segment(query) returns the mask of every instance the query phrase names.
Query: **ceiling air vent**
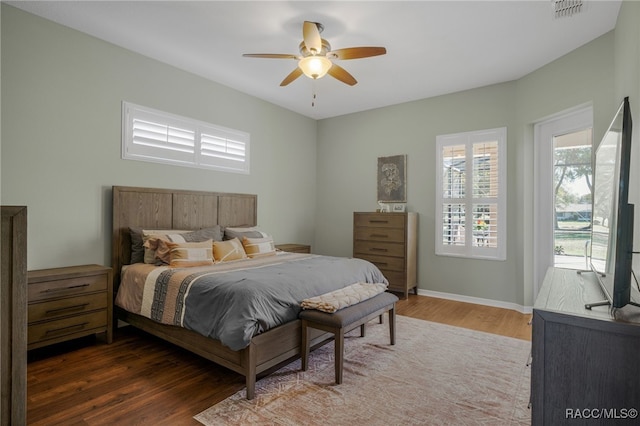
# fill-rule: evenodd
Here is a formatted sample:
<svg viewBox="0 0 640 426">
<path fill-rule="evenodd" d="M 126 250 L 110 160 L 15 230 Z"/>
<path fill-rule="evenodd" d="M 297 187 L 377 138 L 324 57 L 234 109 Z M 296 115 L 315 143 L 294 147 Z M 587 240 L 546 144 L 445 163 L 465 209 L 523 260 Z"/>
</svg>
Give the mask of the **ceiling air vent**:
<svg viewBox="0 0 640 426">
<path fill-rule="evenodd" d="M 555 17 L 558 18 L 571 16 L 580 12 L 581 12 L 583 5 L 583 0 L 553 0 L 555 11 Z"/>
</svg>

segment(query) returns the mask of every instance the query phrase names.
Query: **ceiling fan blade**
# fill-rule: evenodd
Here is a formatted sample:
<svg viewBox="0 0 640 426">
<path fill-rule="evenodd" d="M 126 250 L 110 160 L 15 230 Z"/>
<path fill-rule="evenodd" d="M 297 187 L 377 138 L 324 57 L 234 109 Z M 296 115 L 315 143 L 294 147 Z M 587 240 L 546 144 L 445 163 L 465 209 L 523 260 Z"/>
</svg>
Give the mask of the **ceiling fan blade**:
<svg viewBox="0 0 640 426">
<path fill-rule="evenodd" d="M 246 57 L 262 58 L 283 59 L 299 59 L 298 56 L 290 54 L 244 54 L 241 56 Z"/>
<path fill-rule="evenodd" d="M 352 47 L 350 48 L 338 49 L 330 52 L 326 55 L 330 58 L 335 58 L 343 60 L 364 58 L 386 54 L 386 48 L 382 47 Z"/>
<path fill-rule="evenodd" d="M 316 54 L 320 52 L 322 48 L 322 41 L 318 27 L 316 23 L 308 21 L 304 21 L 303 28 L 303 37 L 304 43 L 306 47 L 312 54 Z"/>
<path fill-rule="evenodd" d="M 331 67 L 328 71 L 328 74 L 342 82 L 351 86 L 357 84 L 357 80 L 348 72 L 345 69 L 334 63 L 333 63 Z"/>
<path fill-rule="evenodd" d="M 299 77 L 303 74 L 302 70 L 298 67 L 296 67 L 280 84 L 280 86 L 285 86 L 289 84 Z"/>
</svg>

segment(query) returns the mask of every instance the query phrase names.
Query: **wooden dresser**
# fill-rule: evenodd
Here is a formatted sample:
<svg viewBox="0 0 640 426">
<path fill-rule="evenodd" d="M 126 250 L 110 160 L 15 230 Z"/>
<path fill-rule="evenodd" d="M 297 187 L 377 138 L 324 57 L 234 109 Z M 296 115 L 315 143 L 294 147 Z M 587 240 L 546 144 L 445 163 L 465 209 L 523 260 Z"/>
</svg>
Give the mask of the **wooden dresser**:
<svg viewBox="0 0 640 426">
<path fill-rule="evenodd" d="M 377 266 L 388 280 L 390 291 L 403 293 L 404 299 L 408 297 L 409 290 L 413 289 L 417 295 L 417 227 L 418 217 L 416 212 L 392 213 L 354 212 L 353 256 L 370 261 Z"/>
<path fill-rule="evenodd" d="M 28 350 L 96 333 L 105 333 L 107 343 L 111 343 L 113 330 L 113 281 L 111 268 L 98 265 L 85 265 L 28 271 Z"/>
</svg>

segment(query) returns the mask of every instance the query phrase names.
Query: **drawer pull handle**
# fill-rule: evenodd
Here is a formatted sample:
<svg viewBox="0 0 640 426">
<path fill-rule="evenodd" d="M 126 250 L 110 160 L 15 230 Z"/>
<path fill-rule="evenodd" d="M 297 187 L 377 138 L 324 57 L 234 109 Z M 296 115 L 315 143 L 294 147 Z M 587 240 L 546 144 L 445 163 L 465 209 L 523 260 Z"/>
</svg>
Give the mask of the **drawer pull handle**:
<svg viewBox="0 0 640 426">
<path fill-rule="evenodd" d="M 41 291 L 41 293 L 55 292 L 70 290 L 74 289 L 87 287 L 91 284 L 86 283 L 84 284 L 70 286 L 62 288 L 52 288 L 46 289 Z"/>
<path fill-rule="evenodd" d="M 84 303 L 82 304 L 76 305 L 55 309 L 47 310 L 45 314 L 50 315 L 60 313 L 68 311 L 73 311 L 82 310 L 90 304 L 88 303 Z"/>
<path fill-rule="evenodd" d="M 388 235 L 386 234 L 371 234 L 370 237 L 384 238 L 388 238 Z"/>
<path fill-rule="evenodd" d="M 385 252 L 389 251 L 385 248 L 378 248 L 374 247 L 369 249 L 371 250 L 369 251 L 375 251 Z"/>
<path fill-rule="evenodd" d="M 82 323 L 73 325 L 54 329 L 50 329 L 45 332 L 45 335 L 50 335 L 50 334 L 67 332 L 73 330 L 71 329 L 76 329 L 80 330 L 85 328 L 85 326 L 90 323 L 88 322 L 84 322 Z"/>
<path fill-rule="evenodd" d="M 370 220 L 370 223 L 386 223 L 384 224 L 388 223 L 388 220 L 372 220 L 374 219 Z"/>
</svg>

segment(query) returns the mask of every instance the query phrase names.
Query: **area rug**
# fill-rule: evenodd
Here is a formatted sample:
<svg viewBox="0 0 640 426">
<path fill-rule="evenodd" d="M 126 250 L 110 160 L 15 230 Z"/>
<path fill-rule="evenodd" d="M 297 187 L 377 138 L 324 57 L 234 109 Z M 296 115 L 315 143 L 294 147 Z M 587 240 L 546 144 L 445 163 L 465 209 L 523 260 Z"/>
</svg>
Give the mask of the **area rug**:
<svg viewBox="0 0 640 426">
<path fill-rule="evenodd" d="M 396 345 L 389 345 L 388 324 L 368 323 L 366 337 L 359 338 L 359 329 L 351 332 L 345 340 L 343 384 L 335 385 L 333 342 L 311 352 L 308 372 L 301 372 L 300 361 L 296 361 L 257 382 L 255 400 L 247 401 L 245 389 L 193 417 L 207 426 L 222 425 L 498 425 L 530 425 L 529 407 L 530 369 L 527 365 L 531 342 L 401 316 L 397 316 Z"/>
</svg>

